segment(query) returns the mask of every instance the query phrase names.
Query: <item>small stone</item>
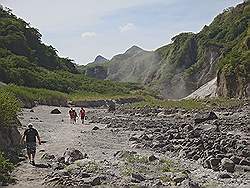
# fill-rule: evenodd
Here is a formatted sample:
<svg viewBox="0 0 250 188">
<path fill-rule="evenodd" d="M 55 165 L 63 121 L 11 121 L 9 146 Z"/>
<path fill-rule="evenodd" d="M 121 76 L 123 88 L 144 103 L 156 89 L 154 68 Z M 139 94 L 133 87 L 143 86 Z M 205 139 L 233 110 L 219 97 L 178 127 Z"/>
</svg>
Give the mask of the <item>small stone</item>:
<svg viewBox="0 0 250 188">
<path fill-rule="evenodd" d="M 218 178 L 222 179 L 233 178 L 227 173 L 223 173 L 219 174 Z"/>
<path fill-rule="evenodd" d="M 177 184 L 182 182 L 189 177 L 188 176 L 188 175 L 184 173 L 179 173 L 175 174 L 175 177 L 173 179 L 173 181 Z"/>
<path fill-rule="evenodd" d="M 47 153 L 46 153 L 42 155 L 41 159 L 47 160 L 51 160 L 55 159 L 55 156 L 51 154 L 51 155 Z"/>
<path fill-rule="evenodd" d="M 133 178 L 140 181 L 144 181 L 147 179 L 145 177 L 138 173 L 132 173 L 131 176 Z"/>
<path fill-rule="evenodd" d="M 90 174 L 84 172 L 79 175 L 83 178 L 89 178 L 90 176 Z"/>
<path fill-rule="evenodd" d="M 148 157 L 148 160 L 151 162 L 159 159 L 153 155 L 152 155 Z"/>
<path fill-rule="evenodd" d="M 96 126 L 93 128 L 91 129 L 93 130 L 99 130 L 100 128 Z"/>
<path fill-rule="evenodd" d="M 182 182 L 180 187 L 183 188 L 200 188 L 199 184 L 195 182 L 190 180 L 191 179 L 187 179 Z"/>
</svg>

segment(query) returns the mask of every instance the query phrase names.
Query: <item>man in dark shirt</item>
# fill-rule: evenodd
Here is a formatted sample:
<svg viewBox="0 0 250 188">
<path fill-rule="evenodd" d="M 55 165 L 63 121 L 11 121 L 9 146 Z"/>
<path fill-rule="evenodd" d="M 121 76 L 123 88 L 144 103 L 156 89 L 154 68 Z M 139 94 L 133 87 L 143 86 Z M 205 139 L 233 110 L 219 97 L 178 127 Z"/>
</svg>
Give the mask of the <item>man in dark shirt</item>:
<svg viewBox="0 0 250 188">
<path fill-rule="evenodd" d="M 25 138 L 26 142 L 27 153 L 29 160 L 32 165 L 35 165 L 34 158 L 35 158 L 36 150 L 36 137 L 38 140 L 39 145 L 41 145 L 41 141 L 37 130 L 32 127 L 34 126 L 30 123 L 29 122 L 28 127 L 27 131 L 26 129 L 22 138 L 22 144 Z"/>
</svg>

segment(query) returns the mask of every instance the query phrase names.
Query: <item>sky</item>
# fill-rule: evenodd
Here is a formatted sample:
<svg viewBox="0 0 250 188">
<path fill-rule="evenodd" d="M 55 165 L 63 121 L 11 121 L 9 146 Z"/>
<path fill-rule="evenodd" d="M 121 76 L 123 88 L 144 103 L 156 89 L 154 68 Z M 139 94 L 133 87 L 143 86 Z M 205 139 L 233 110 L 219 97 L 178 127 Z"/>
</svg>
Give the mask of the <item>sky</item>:
<svg viewBox="0 0 250 188">
<path fill-rule="evenodd" d="M 109 59 L 115 55 L 120 53 L 124 53 L 130 46 L 136 45 L 146 50 L 154 50 L 171 42 L 171 38 L 182 32 L 198 32 L 202 29 L 204 25 L 209 25 L 215 17 L 225 9 L 243 2 L 243 0 L 0 0 L 0 4 L 8 7 L 12 9 L 14 14 L 28 22 L 33 27 L 38 28 L 43 37 L 42 40 L 45 44 L 51 45 L 57 49 L 60 56 L 72 58 L 78 64 L 86 64 L 93 61 L 97 55 L 101 55 Z"/>
</svg>

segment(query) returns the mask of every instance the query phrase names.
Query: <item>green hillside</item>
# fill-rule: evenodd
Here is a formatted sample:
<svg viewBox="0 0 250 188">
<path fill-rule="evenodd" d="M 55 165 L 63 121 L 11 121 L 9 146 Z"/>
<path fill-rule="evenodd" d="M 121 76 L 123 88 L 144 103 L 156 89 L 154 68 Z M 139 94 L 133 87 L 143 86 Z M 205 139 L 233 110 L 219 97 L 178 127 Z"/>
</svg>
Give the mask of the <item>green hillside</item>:
<svg viewBox="0 0 250 188">
<path fill-rule="evenodd" d="M 129 93 L 130 91 L 138 88 L 135 84 L 117 83 L 110 81 L 102 81 L 89 78 L 79 73 L 71 59 L 59 57 L 55 48 L 44 44 L 41 40 L 42 36 L 37 29 L 32 27 L 22 19 L 17 17 L 8 9 L 1 6 L 0 9 L 0 81 L 7 83 L 12 83 L 17 85 L 38 88 L 44 88 L 68 93 L 76 91 L 81 92 L 94 92 L 104 94 L 118 94 Z"/>
</svg>

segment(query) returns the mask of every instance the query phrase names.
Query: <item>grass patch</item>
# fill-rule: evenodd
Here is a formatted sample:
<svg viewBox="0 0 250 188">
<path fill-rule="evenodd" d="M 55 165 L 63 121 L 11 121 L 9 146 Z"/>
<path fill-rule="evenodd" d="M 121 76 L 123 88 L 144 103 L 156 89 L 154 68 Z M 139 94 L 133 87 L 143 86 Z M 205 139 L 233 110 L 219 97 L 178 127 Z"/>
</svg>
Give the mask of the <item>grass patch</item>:
<svg viewBox="0 0 250 188">
<path fill-rule="evenodd" d="M 102 94 L 94 92 L 76 92 L 69 94 L 69 99 L 72 101 L 83 101 L 100 100 L 114 100 L 124 98 L 140 97 L 139 95 L 135 95 L 131 93 L 127 94 L 118 94 L 114 95 L 108 94 Z"/>
<path fill-rule="evenodd" d="M 13 85 L 9 85 L 1 89 L 10 93 L 16 97 L 20 102 L 24 104 L 29 103 L 34 103 L 34 101 L 38 101 L 36 102 L 40 104 L 55 105 L 63 105 L 67 104 L 67 94 L 61 93 L 61 92 L 44 89 L 31 88 L 20 86 Z"/>
<path fill-rule="evenodd" d="M 153 108 L 164 108 L 169 109 L 178 108 L 188 110 L 201 109 L 205 109 L 209 110 L 217 108 L 225 108 L 238 107 L 244 105 L 244 101 L 239 99 L 219 98 L 204 99 L 200 99 L 172 100 L 160 100 L 150 96 L 145 96 L 144 98 L 145 100 L 141 102 L 127 105 L 126 104 L 125 108 L 144 108 L 148 107 Z"/>
<path fill-rule="evenodd" d="M 158 166 L 160 166 L 159 170 L 162 172 L 176 172 L 177 170 L 175 166 L 174 165 L 173 161 L 172 161 L 168 159 L 161 159 L 160 162 L 161 165 Z"/>
<path fill-rule="evenodd" d="M 149 161 L 147 156 L 137 154 L 129 153 L 131 154 L 127 154 L 122 158 L 124 162 L 124 163 L 120 168 L 121 174 L 124 176 L 131 176 L 132 173 L 137 173 L 158 177 L 167 178 L 165 174 L 167 172 L 173 172 L 173 173 L 182 171 L 177 167 L 177 165 L 172 160 L 161 158 L 163 159 L 153 161 Z"/>
<path fill-rule="evenodd" d="M 125 161 L 128 163 L 135 164 L 135 163 L 144 164 L 148 164 L 149 162 L 148 158 L 145 156 L 143 156 L 135 154 L 130 154 L 132 155 L 128 155 L 125 157 Z"/>
<path fill-rule="evenodd" d="M 94 161 L 87 161 L 83 163 L 80 161 L 76 161 L 76 162 L 75 164 L 84 171 L 88 173 L 93 173 L 99 171 L 100 167 L 98 163 Z"/>
</svg>

